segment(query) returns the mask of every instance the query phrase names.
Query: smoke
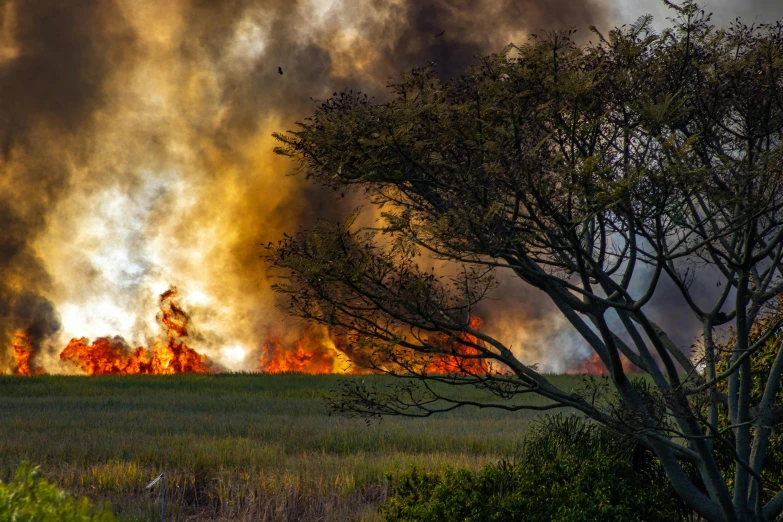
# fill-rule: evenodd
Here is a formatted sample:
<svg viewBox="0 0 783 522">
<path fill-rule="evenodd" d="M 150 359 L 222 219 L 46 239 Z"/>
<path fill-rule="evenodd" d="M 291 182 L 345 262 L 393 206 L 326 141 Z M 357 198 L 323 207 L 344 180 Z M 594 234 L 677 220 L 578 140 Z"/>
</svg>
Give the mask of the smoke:
<svg viewBox="0 0 783 522">
<path fill-rule="evenodd" d="M 593 352 L 567 320 L 556 308 L 544 293 L 521 282 L 516 276 L 509 274 L 498 274 L 501 279 L 500 291 L 495 292 L 491 299 L 480 304 L 474 312 L 485 320 L 482 330 L 505 343 L 520 361 L 529 365 L 535 365 L 539 371 L 547 373 L 557 373 L 585 371 L 585 361 L 589 360 Z"/>
<path fill-rule="evenodd" d="M 83 162 L 89 155 L 90 142 L 76 135 L 89 129 L 91 115 L 103 105 L 103 85 L 101 79 L 108 72 L 112 58 L 102 47 L 107 41 L 122 38 L 122 28 L 102 23 L 105 16 L 111 16 L 112 5 L 100 6 L 91 1 L 46 4 L 42 2 L 0 2 L 0 98 L 3 102 L 0 114 L 0 166 L 2 189 L 0 212 L 3 233 L 0 237 L 0 263 L 4 270 L 0 283 L 0 342 L 7 347 L 10 343 L 10 334 L 16 330 L 27 330 L 35 346 L 61 328 L 54 304 L 45 296 L 52 290 L 52 279 L 32 240 L 46 231 L 51 211 L 68 191 L 73 166 Z M 0 354 L 0 369 L 9 355 L 3 350 Z"/>
<path fill-rule="evenodd" d="M 383 99 L 387 79 L 402 70 L 434 62 L 443 78 L 457 76 L 477 55 L 498 50 L 511 41 L 523 41 L 529 33 L 554 28 L 610 25 L 607 6 L 589 1 L 486 0 L 365 2 L 302 0 L 173 0 L 165 3 L 152 0 L 0 0 L 0 184 L 0 267 L 0 341 L 7 347 L 13 331 L 28 330 L 35 352 L 33 362 L 51 371 L 63 371 L 56 356 L 72 337 L 122 336 L 133 346 L 153 341 L 159 334 L 157 296 L 172 285 L 179 289 L 182 306 L 190 312 L 198 349 L 234 369 L 254 368 L 257 352 L 282 319 L 261 262 L 262 246 L 311 223 L 316 216 L 339 217 L 358 202 L 350 196 L 342 199 L 289 175 L 290 162 L 272 154 L 271 132 L 290 128 L 332 92 L 349 87 Z M 544 332 L 548 312 L 522 290 L 509 303 L 529 324 Z M 0 371 L 6 370 L 11 358 L 5 349 L 0 350 Z"/>
</svg>

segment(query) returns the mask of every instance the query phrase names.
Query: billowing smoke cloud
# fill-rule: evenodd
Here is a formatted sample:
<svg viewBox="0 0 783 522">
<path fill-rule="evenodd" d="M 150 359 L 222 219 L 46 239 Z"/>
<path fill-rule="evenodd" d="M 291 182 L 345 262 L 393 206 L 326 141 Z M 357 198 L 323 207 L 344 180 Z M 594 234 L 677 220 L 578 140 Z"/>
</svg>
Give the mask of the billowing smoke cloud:
<svg viewBox="0 0 783 522">
<path fill-rule="evenodd" d="M 0 343 L 7 347 L 13 331 L 27 330 L 37 351 L 38 364 L 59 372 L 54 356 L 73 337 L 123 336 L 136 345 L 157 336 L 157 295 L 174 284 L 198 331 L 194 345 L 231 368 L 252 368 L 255 361 L 240 355 L 257 351 L 281 319 L 259 258 L 265 244 L 311 223 L 315 216 L 340 216 L 357 203 L 307 185 L 300 177 L 286 176 L 290 163 L 272 155 L 271 132 L 288 128 L 315 108 L 313 102 L 347 86 L 383 98 L 387 79 L 401 70 L 433 62 L 444 77 L 453 77 L 474 61 L 474 55 L 498 50 L 511 41 L 521 41 L 531 32 L 567 26 L 609 25 L 606 6 L 586 0 L 464 0 L 359 2 L 308 0 L 175 0 L 164 2 L 149 0 L 0 0 L 0 222 L 4 231 L 0 238 Z M 507 299 L 535 329 L 545 328 L 545 312 L 522 290 Z M 1 349 L 0 372 L 9 365 L 9 354 Z"/>
<path fill-rule="evenodd" d="M 113 57 L 106 52 L 105 43 L 133 35 L 103 23 L 103 18 L 112 17 L 113 5 L 97 6 L 98 2 L 86 1 L 63 3 L 32 2 L 0 2 L 0 100 L 0 181 L 2 188 L 0 215 L 3 231 L 0 237 L 0 342 L 7 347 L 10 333 L 15 330 L 27 330 L 32 342 L 38 344 L 61 328 L 55 307 L 46 296 L 52 289 L 52 279 L 32 241 L 46 231 L 51 211 L 68 191 L 73 167 L 85 162 L 90 154 L 89 136 L 92 116 L 103 104 L 104 88 L 102 78 L 108 73 Z M 7 352 L 0 349 L 0 367 L 6 362 Z"/>
</svg>

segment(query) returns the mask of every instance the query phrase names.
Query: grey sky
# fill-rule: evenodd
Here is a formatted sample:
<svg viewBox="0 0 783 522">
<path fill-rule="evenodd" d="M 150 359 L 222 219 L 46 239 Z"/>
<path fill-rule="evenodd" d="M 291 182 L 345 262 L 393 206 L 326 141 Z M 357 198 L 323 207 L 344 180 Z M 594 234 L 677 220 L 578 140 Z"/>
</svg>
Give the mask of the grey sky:
<svg viewBox="0 0 783 522">
<path fill-rule="evenodd" d="M 783 1 L 777 0 L 701 0 L 700 4 L 709 12 L 713 12 L 713 22 L 719 25 L 725 24 L 740 16 L 746 21 L 770 22 L 783 19 Z M 617 23 L 632 23 L 640 16 L 648 13 L 654 15 L 656 27 L 660 27 L 666 23 L 666 18 L 672 16 L 672 11 L 660 0 L 611 0 Z"/>
</svg>

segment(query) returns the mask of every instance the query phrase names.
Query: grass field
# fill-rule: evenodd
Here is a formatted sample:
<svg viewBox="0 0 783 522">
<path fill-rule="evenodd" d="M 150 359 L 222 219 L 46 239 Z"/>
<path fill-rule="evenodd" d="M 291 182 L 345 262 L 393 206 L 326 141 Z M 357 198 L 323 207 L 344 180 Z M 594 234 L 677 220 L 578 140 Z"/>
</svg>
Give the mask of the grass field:
<svg viewBox="0 0 783 522">
<path fill-rule="evenodd" d="M 531 412 L 510 413 L 491 410 L 465 409 L 426 419 L 387 418 L 376 424 L 329 414 L 321 399 L 336 388 L 340 376 L 230 374 L 204 375 L 96 377 L 51 376 L 0 377 L 0 478 L 7 481 L 19 462 L 25 460 L 40 465 L 46 477 L 61 487 L 96 501 L 108 500 L 121 521 L 160 520 L 159 492 L 145 491 L 144 486 L 162 471 L 166 472 L 167 520 L 263 520 L 314 521 L 377 520 L 376 507 L 388 496 L 388 475 L 415 466 L 431 470 L 447 466 L 475 468 L 517 451 L 525 433 L 538 416 Z M 579 377 L 565 376 L 553 378 L 564 388 L 579 386 Z"/>
</svg>

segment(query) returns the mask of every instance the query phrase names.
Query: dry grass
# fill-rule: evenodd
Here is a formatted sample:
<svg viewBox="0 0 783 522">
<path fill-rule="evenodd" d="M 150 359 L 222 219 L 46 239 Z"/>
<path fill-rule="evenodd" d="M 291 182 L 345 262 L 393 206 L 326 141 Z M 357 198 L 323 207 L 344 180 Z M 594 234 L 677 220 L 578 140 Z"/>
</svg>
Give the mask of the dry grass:
<svg viewBox="0 0 783 522">
<path fill-rule="evenodd" d="M 535 414 L 526 413 L 511 414 L 489 410 L 465 409 L 446 415 L 424 419 L 389 418 L 369 425 L 360 420 L 329 416 L 321 399 L 335 387 L 339 376 L 269 375 L 239 375 L 147 377 L 0 377 L 0 478 L 7 480 L 19 462 L 25 459 L 40 465 L 51 482 L 97 501 L 108 500 L 121 521 L 159 520 L 159 493 L 146 491 L 144 485 L 165 470 L 168 520 L 336 521 L 377 519 L 376 509 L 389 493 L 388 477 L 413 465 L 429 470 L 447 466 L 475 468 L 516 451 Z M 565 386 L 578 386 L 577 377 L 559 377 Z"/>
</svg>

